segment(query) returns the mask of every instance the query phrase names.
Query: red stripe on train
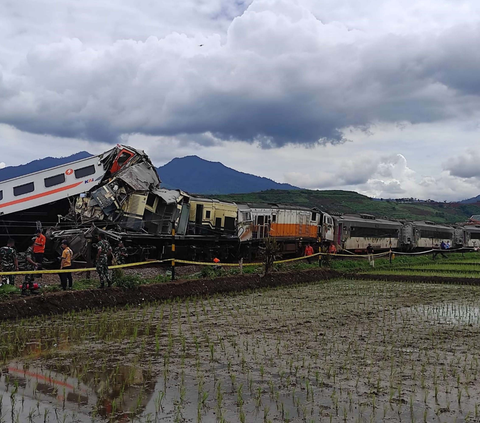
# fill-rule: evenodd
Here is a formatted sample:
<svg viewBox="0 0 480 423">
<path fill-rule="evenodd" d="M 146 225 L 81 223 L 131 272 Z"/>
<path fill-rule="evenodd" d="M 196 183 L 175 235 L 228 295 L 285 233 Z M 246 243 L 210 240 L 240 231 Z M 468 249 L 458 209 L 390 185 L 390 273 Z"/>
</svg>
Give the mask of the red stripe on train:
<svg viewBox="0 0 480 423">
<path fill-rule="evenodd" d="M 50 191 L 34 195 L 16 200 L 1 204 L 0 203 L 0 208 L 2 208 L 25 202 L 36 199 L 40 198 L 60 192 L 70 189 L 74 188 L 84 183 L 82 181 L 67 186 L 58 188 Z"/>
</svg>

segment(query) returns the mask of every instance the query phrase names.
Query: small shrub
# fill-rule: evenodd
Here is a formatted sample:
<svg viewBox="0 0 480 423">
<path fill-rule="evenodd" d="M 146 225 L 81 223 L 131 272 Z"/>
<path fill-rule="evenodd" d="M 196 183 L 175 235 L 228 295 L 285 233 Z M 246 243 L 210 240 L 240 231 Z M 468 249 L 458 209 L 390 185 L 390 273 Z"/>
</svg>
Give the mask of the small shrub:
<svg viewBox="0 0 480 423">
<path fill-rule="evenodd" d="M 217 274 L 213 268 L 209 266 L 204 266 L 201 270 L 201 274 L 202 278 L 212 278 L 216 276 Z"/>
<path fill-rule="evenodd" d="M 116 286 L 126 289 L 136 289 L 141 285 L 146 283 L 146 282 L 143 278 L 138 275 L 127 275 L 129 276 L 124 276 L 119 279 L 118 278 L 115 282 Z"/>
</svg>

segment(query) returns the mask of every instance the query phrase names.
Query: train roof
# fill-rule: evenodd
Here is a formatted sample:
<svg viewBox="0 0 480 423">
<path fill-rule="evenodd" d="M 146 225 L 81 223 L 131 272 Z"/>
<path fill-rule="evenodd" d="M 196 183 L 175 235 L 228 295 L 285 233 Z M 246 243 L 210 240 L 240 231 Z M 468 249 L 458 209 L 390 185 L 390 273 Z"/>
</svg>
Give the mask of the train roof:
<svg viewBox="0 0 480 423">
<path fill-rule="evenodd" d="M 190 201 L 208 203 L 225 204 L 232 205 L 236 205 L 236 203 L 215 199 L 204 197 L 197 196 L 188 194 L 190 198 Z"/>
<path fill-rule="evenodd" d="M 471 232 L 480 231 L 480 225 L 466 225 L 461 228 L 463 229 Z"/>
<path fill-rule="evenodd" d="M 420 226 L 426 228 L 440 228 L 448 230 L 452 230 L 456 229 L 452 226 L 441 224 L 437 224 L 433 222 L 429 221 L 413 221 L 409 223 L 411 223 L 415 225 L 416 226 Z"/>
<path fill-rule="evenodd" d="M 376 216 L 363 214 L 362 215 L 350 214 L 344 214 L 340 216 L 334 216 L 335 219 L 342 222 L 350 222 L 363 223 L 369 226 L 373 224 L 373 225 L 378 224 L 390 226 L 401 227 L 402 223 L 398 221 L 383 219 L 374 217 Z"/>
<path fill-rule="evenodd" d="M 242 209 L 248 208 L 251 209 L 264 209 L 287 210 L 297 210 L 321 213 L 324 213 L 320 209 L 316 208 L 309 208 L 307 207 L 290 205 L 274 203 L 238 203 L 238 207 Z"/>
</svg>

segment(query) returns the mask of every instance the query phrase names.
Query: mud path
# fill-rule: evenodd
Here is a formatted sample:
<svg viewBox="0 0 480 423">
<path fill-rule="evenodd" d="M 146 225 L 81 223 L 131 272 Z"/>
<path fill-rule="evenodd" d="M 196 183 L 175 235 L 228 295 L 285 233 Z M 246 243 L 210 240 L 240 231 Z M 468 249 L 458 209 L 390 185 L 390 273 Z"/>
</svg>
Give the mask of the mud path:
<svg viewBox="0 0 480 423">
<path fill-rule="evenodd" d="M 1 302 L 0 311 L 0 320 L 5 320 L 28 317 L 60 314 L 69 312 L 129 305 L 137 305 L 147 302 L 152 302 L 178 298 L 219 293 L 235 292 L 260 288 L 292 285 L 332 279 L 340 277 L 340 273 L 330 270 L 316 269 L 312 270 L 274 273 L 263 277 L 256 275 L 248 275 L 210 279 L 187 280 L 168 283 L 145 285 L 137 289 L 127 290 L 114 287 L 102 290 L 98 289 L 59 292 L 42 295 L 27 297 Z"/>
</svg>

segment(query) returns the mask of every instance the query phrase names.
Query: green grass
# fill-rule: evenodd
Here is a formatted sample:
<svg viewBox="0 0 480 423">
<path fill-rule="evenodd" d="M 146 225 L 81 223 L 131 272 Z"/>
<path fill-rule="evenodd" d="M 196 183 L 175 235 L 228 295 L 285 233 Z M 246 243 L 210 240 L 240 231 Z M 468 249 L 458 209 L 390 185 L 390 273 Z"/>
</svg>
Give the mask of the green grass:
<svg viewBox="0 0 480 423">
<path fill-rule="evenodd" d="M 397 269 L 387 270 L 382 270 L 372 271 L 360 273 L 358 274 L 378 275 L 382 275 L 389 276 L 387 275 L 408 276 L 425 276 L 446 277 L 454 279 L 455 278 L 476 278 L 480 277 L 478 273 L 458 272 L 450 271 L 452 272 L 442 271 L 427 271 L 405 270 L 399 270 Z"/>
<path fill-rule="evenodd" d="M 8 297 L 13 293 L 18 293 L 19 291 L 18 287 L 14 285 L 4 285 L 0 287 L 0 298 L 4 297 Z"/>
</svg>

